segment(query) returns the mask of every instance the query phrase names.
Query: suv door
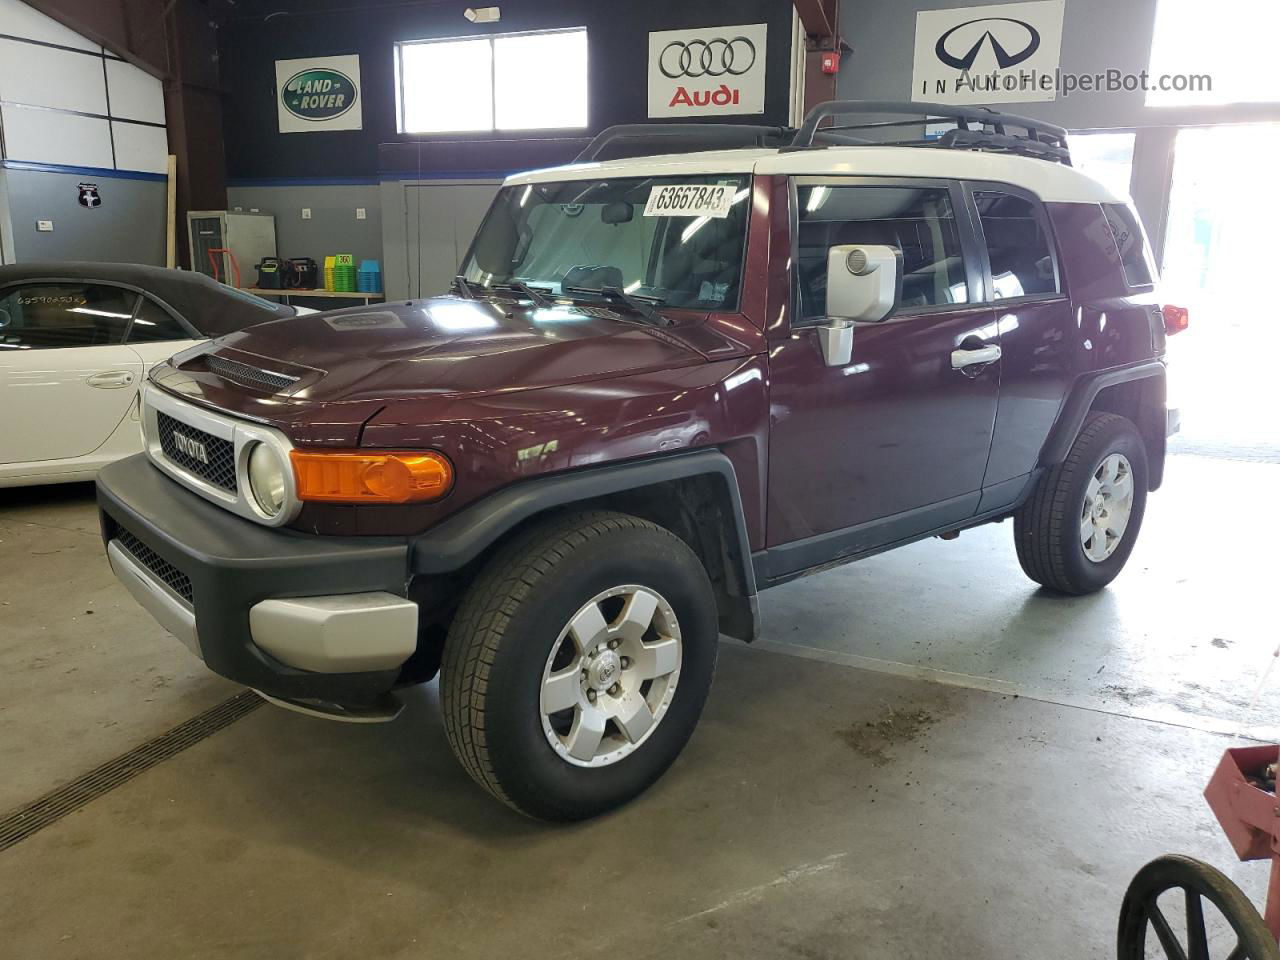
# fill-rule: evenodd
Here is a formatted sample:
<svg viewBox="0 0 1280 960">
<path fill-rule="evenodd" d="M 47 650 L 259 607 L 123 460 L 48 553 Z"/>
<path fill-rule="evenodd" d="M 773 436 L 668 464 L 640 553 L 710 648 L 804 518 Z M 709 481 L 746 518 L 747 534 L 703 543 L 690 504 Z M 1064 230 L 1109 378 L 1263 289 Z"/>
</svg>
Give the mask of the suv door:
<svg viewBox="0 0 1280 960">
<path fill-rule="evenodd" d="M 88 455 L 101 446 L 130 411 L 142 373 L 142 362 L 123 341 L 138 299 L 137 293 L 108 285 L 74 281 L 20 283 L 0 290 L 0 401 L 5 415 L 0 456 L 6 464 L 66 459 Z"/>
<path fill-rule="evenodd" d="M 1001 390 L 992 448 L 984 484 L 983 512 L 1008 505 L 1022 493 L 1081 361 L 1077 338 L 1064 335 L 1076 328 L 1069 299 L 1065 296 L 1049 220 L 1038 197 L 1006 184 L 965 183 L 979 227 L 979 255 L 989 280 L 989 299 L 993 305 L 1002 353 Z"/>
<path fill-rule="evenodd" d="M 959 184 L 943 181 L 866 178 L 795 178 L 792 194 L 792 309 L 789 329 L 780 329 L 770 351 L 771 413 L 767 532 L 769 577 L 777 577 L 826 561 L 862 552 L 970 518 L 976 512 L 991 443 L 999 390 L 1000 362 L 965 363 L 978 349 L 998 344 L 993 311 L 985 302 L 972 219 Z M 826 367 L 816 331 L 823 319 L 828 248 L 847 243 L 887 244 L 903 251 L 904 279 L 902 306 L 883 323 L 856 325 L 850 363 Z"/>
</svg>

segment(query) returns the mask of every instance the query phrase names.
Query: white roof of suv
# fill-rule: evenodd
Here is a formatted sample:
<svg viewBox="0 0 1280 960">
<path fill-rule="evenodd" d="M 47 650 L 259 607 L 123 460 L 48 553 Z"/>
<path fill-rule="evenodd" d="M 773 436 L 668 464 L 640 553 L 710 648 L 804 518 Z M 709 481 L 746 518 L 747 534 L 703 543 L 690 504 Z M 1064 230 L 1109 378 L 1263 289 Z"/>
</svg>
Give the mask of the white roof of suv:
<svg viewBox="0 0 1280 960">
<path fill-rule="evenodd" d="M 612 177 L 628 177 L 750 173 L 766 175 L 823 176 L 872 176 L 980 180 L 1011 184 L 1023 188 L 1047 202 L 1122 203 L 1129 200 L 1072 167 L 1044 159 L 983 151 L 889 146 L 884 147 L 856 145 L 785 151 L 768 148 L 750 148 L 653 156 L 577 164 L 522 173 L 507 178 L 507 185 Z"/>
</svg>

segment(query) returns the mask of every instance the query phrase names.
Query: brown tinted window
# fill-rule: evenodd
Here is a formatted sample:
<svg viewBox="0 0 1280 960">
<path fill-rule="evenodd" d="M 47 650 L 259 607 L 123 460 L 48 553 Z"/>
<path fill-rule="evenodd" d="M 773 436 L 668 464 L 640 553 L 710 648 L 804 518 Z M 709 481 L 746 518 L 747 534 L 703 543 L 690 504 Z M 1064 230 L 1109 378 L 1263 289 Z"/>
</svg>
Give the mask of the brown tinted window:
<svg viewBox="0 0 1280 960">
<path fill-rule="evenodd" d="M 137 294 L 98 283 L 53 283 L 25 284 L 0 291 L 0 348 L 8 350 L 90 346 L 118 344 L 122 342 L 135 306 Z"/>
<path fill-rule="evenodd" d="M 1055 295 L 1058 289 L 1054 262 L 1042 215 L 1038 207 L 1026 198 L 998 192 L 989 191 L 974 193 L 989 257 L 992 282 L 991 299 L 1007 299 L 1028 296 Z"/>
<path fill-rule="evenodd" d="M 1126 204 L 1103 204 L 1104 213 L 1119 251 L 1128 285 L 1134 287 L 1150 285 L 1154 279 L 1154 270 L 1143 232 L 1135 214 Z"/>
</svg>

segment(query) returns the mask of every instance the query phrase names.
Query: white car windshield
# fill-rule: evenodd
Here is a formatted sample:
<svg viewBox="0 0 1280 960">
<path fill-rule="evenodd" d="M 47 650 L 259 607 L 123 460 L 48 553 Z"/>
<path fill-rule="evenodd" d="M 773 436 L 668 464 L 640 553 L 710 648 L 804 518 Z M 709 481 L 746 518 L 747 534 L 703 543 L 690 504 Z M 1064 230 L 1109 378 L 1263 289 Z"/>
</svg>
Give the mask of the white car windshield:
<svg viewBox="0 0 1280 960">
<path fill-rule="evenodd" d="M 480 287 L 522 284 L 548 294 L 571 297 L 613 291 L 668 307 L 730 312 L 738 308 L 749 206 L 750 178 L 744 174 L 570 181 L 511 186 L 501 189 L 474 240 L 462 269 L 466 283 Z"/>
</svg>

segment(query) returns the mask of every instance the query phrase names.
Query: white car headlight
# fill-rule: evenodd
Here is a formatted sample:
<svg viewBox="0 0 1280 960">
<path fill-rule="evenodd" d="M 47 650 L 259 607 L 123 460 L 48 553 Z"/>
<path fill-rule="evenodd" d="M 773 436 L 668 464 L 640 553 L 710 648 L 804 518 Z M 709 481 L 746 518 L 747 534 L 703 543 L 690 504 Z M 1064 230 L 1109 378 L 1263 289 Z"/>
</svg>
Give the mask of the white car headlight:
<svg viewBox="0 0 1280 960">
<path fill-rule="evenodd" d="M 269 518 L 275 518 L 284 507 L 286 496 L 286 485 L 289 480 L 289 473 L 279 454 L 268 443 L 256 442 L 250 452 L 247 471 L 250 491 L 259 509 Z"/>
</svg>

